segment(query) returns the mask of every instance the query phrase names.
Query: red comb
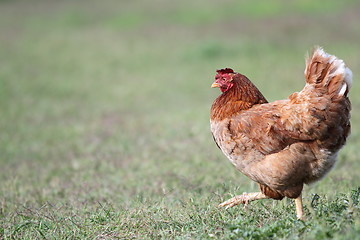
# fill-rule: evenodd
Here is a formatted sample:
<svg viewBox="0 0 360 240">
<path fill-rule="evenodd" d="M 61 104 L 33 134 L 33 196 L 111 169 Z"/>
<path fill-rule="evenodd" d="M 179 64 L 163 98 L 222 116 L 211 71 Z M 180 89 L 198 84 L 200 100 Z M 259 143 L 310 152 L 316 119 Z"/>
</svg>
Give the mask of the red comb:
<svg viewBox="0 0 360 240">
<path fill-rule="evenodd" d="M 233 69 L 229 68 L 224 68 L 226 69 L 221 69 L 216 71 L 217 73 L 222 74 L 230 73 L 234 73 Z"/>
</svg>

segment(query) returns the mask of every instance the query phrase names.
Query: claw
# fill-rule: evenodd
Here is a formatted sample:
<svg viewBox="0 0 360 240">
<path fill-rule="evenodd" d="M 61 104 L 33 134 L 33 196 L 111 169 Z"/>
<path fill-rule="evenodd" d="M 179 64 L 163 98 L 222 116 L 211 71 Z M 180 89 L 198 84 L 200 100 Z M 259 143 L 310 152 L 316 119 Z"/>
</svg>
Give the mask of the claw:
<svg viewBox="0 0 360 240">
<path fill-rule="evenodd" d="M 248 196 L 245 192 L 244 194 L 236 196 L 220 204 L 219 203 L 219 207 L 227 207 L 224 209 L 228 209 L 237 205 L 240 204 L 240 203 L 245 205 L 245 206 L 249 203 Z"/>
<path fill-rule="evenodd" d="M 263 194 L 259 192 L 260 193 L 244 193 L 241 195 L 236 196 L 220 204 L 219 203 L 219 207 L 225 207 L 225 209 L 228 209 L 237 205 L 241 203 L 242 204 L 244 204 L 244 208 L 246 209 L 250 202 L 254 200 L 268 198 L 268 197 Z"/>
</svg>

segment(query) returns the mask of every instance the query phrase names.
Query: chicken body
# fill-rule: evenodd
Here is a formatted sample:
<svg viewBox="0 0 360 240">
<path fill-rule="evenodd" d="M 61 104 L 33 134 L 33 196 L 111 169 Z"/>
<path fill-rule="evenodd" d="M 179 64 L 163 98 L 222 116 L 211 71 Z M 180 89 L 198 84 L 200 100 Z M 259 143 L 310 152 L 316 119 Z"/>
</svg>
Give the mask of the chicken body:
<svg viewBox="0 0 360 240">
<path fill-rule="evenodd" d="M 228 69 L 219 70 L 212 87 L 219 87 L 223 93 L 214 101 L 211 110 L 211 130 L 215 141 L 220 149 L 238 170 L 260 185 L 261 193 L 250 196 L 235 197 L 230 203 L 225 202 L 223 206 L 227 205 L 232 206 L 241 202 L 246 203 L 252 200 L 267 198 L 280 199 L 287 197 L 297 199 L 297 217 L 303 218 L 301 202 L 301 194 L 304 183 L 310 183 L 320 179 L 331 169 L 336 160 L 338 151 L 345 143 L 346 139 L 350 132 L 350 102 L 347 96 L 351 85 L 352 74 L 342 61 L 324 52 L 321 48 L 317 48 L 307 60 L 305 72 L 306 84 L 302 91 L 290 95 L 288 99 L 268 103 L 261 93 L 245 76 Z"/>
</svg>

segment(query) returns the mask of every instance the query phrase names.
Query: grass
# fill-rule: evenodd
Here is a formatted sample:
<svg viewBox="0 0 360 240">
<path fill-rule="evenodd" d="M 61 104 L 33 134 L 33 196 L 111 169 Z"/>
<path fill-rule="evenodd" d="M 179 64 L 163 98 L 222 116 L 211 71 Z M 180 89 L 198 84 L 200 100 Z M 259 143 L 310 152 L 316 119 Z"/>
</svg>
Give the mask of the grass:
<svg viewBox="0 0 360 240">
<path fill-rule="evenodd" d="M 360 64 L 358 56 L 360 33 L 358 26 L 360 5 L 355 1 L 329 1 L 324 5 L 305 0 L 292 3 L 259 1 L 255 3 L 244 1 L 235 4 L 231 1 L 173 2 L 159 1 L 87 2 L 37 0 L 33 1 L 0 1 L 0 151 L 1 155 L 0 194 L 0 235 L 2 239 L 251 239 L 356 239 L 360 232 L 359 207 L 360 110 L 359 84 Z M 346 146 L 340 153 L 338 165 L 321 181 L 304 189 L 304 200 L 307 222 L 296 221 L 293 202 L 289 200 L 277 201 L 266 200 L 252 203 L 247 210 L 237 207 L 227 210 L 217 208 L 217 204 L 233 195 L 257 190 L 257 185 L 235 170 L 213 143 L 209 128 L 209 107 L 219 92 L 209 88 L 217 68 L 229 67 L 248 75 L 270 101 L 284 98 L 303 87 L 304 54 L 314 45 L 322 45 L 328 51 L 344 59 L 354 73 L 354 84 L 351 91 L 352 111 L 352 134 Z"/>
</svg>

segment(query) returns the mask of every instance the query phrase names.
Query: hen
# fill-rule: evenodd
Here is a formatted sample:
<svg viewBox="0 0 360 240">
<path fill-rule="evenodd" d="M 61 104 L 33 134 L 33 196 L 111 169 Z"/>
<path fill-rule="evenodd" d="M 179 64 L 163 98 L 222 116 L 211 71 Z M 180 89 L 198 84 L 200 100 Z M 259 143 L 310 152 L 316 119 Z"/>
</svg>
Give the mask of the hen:
<svg viewBox="0 0 360 240">
<path fill-rule="evenodd" d="M 281 100 L 269 103 L 261 93 L 247 77 L 228 68 L 219 70 L 211 87 L 219 87 L 222 93 L 213 103 L 210 116 L 211 132 L 216 143 L 225 155 L 237 169 L 251 179 L 259 184 L 261 192 L 243 194 L 232 198 L 218 205 L 229 208 L 241 203 L 246 204 L 254 200 L 270 198 L 280 200 L 286 197 L 295 199 L 297 218 L 304 219 L 301 194 L 304 185 L 321 179 L 332 167 L 336 160 L 338 152 L 345 143 L 350 131 L 350 111 L 351 105 L 347 95 L 350 89 L 352 81 L 352 71 L 346 67 L 343 61 L 327 53 L 320 47 L 314 49 L 311 55 L 306 60 L 305 76 L 306 82 L 305 87 L 299 92 L 293 93 L 285 100 Z"/>
</svg>

